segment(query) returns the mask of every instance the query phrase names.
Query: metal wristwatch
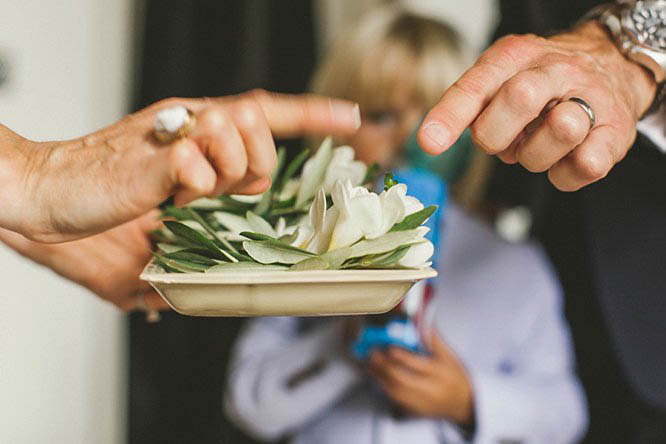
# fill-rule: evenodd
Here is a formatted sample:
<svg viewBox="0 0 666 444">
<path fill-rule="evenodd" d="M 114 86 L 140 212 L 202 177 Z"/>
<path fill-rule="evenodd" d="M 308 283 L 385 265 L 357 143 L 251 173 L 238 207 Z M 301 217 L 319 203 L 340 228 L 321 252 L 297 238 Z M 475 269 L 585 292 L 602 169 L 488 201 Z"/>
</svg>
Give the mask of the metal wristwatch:
<svg viewBox="0 0 666 444">
<path fill-rule="evenodd" d="M 606 27 L 621 52 L 628 58 L 644 67 L 652 73 L 657 83 L 657 89 L 655 100 L 643 117 L 653 113 L 660 109 L 666 98 L 666 0 L 621 0 L 615 3 L 602 5 L 592 10 L 584 17 L 585 21 L 595 19 Z"/>
</svg>

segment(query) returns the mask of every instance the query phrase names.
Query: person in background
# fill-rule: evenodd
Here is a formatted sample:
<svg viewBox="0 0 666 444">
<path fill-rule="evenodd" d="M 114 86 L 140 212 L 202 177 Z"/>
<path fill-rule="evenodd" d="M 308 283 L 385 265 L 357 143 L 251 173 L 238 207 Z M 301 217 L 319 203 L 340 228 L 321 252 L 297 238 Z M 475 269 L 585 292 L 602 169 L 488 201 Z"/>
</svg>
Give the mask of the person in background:
<svg viewBox="0 0 666 444">
<path fill-rule="evenodd" d="M 455 203 L 468 192 L 462 179 L 444 216 L 445 234 L 436 254 L 440 272 L 434 283 L 434 296 L 425 309 L 430 322 L 423 338 L 430 352 L 418 355 L 396 347 L 374 352 L 367 365 L 359 365 L 349 357 L 349 339 L 354 337 L 359 318 L 310 319 L 270 318 L 252 320 L 238 340 L 230 368 L 225 404 L 229 416 L 250 434 L 271 441 L 291 436 L 293 443 L 355 443 L 528 442 L 561 443 L 578 441 L 586 430 L 586 403 L 575 372 L 568 327 L 563 319 L 561 289 L 541 249 L 533 243 L 511 244 L 498 237 L 484 221 L 472 215 L 473 202 L 483 203 L 479 197 L 466 202 L 466 209 Z M 390 169 L 405 162 L 402 146 L 424 113 L 464 66 L 457 34 L 444 24 L 392 8 L 382 8 L 369 14 L 333 48 L 315 76 L 315 90 L 359 101 L 364 121 L 357 135 L 340 141 L 353 145 L 360 160 Z M 482 158 L 474 153 L 472 161 L 464 164 L 453 176 L 480 175 Z"/>
</svg>

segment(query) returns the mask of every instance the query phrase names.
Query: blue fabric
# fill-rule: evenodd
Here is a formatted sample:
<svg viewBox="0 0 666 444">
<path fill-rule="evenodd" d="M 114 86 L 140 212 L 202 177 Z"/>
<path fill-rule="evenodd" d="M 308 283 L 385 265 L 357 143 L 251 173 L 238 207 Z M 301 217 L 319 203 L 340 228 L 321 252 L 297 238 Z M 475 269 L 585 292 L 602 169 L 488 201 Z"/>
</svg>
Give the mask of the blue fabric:
<svg viewBox="0 0 666 444">
<path fill-rule="evenodd" d="M 446 182 L 438 176 L 428 171 L 418 168 L 412 168 L 408 167 L 393 171 L 394 180 L 407 185 L 407 194 L 416 197 L 422 202 L 424 206 L 437 205 L 438 209 L 428 220 L 424 225 L 431 229 L 426 236 L 433 244 L 435 249 L 435 253 L 433 257 L 433 268 L 437 268 L 437 259 L 440 255 L 439 250 L 440 243 L 446 209 L 448 205 L 448 188 Z"/>
</svg>

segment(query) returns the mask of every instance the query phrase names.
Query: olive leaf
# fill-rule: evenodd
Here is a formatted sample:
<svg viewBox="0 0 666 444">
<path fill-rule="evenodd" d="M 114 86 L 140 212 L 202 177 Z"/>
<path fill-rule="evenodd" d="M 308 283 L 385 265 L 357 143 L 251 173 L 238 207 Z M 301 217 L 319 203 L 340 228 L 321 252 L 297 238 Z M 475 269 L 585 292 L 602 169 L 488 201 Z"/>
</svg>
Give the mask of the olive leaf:
<svg viewBox="0 0 666 444">
<path fill-rule="evenodd" d="M 245 217 L 236 214 L 225 212 L 217 211 L 213 213 L 213 216 L 216 220 L 218 222 L 229 230 L 233 232 L 239 233 L 245 231 L 255 231 L 254 229 Z"/>
<path fill-rule="evenodd" d="M 278 241 L 266 240 L 261 241 L 247 241 L 243 242 L 243 247 L 249 256 L 256 261 L 263 264 L 271 264 L 275 263 L 288 264 L 294 264 L 304 259 L 314 256 L 314 254 L 282 243 Z"/>
<path fill-rule="evenodd" d="M 376 268 L 385 268 L 393 266 L 399 262 L 407 253 L 411 245 L 407 245 L 398 248 L 395 250 L 388 253 L 383 254 L 371 257 L 367 256 L 363 258 L 360 263 L 361 267 Z"/>
<path fill-rule="evenodd" d="M 372 254 L 378 254 L 392 251 L 402 246 L 425 242 L 421 231 L 417 229 L 412 230 L 398 231 L 387 233 L 377 239 L 367 240 L 362 240 L 351 246 L 352 252 L 349 258 L 365 256 Z"/>
<path fill-rule="evenodd" d="M 172 221 L 163 221 L 163 222 L 167 229 L 180 238 L 195 244 L 213 252 L 219 255 L 223 255 L 222 251 L 215 243 L 200 232 L 180 222 Z"/>
<path fill-rule="evenodd" d="M 215 241 L 223 246 L 228 250 L 236 252 L 237 251 L 227 240 L 222 237 L 218 236 L 217 232 L 206 222 L 204 218 L 195 211 L 189 208 L 189 212 L 193 219 L 197 222 L 212 236 Z"/>
<path fill-rule="evenodd" d="M 251 232 L 249 231 L 245 231 L 240 233 L 240 235 L 248 239 L 256 241 L 275 240 L 277 240 L 275 238 L 262 233 Z"/>
<path fill-rule="evenodd" d="M 153 255 L 163 264 L 170 268 L 186 273 L 203 272 L 209 268 L 210 266 L 188 261 L 187 260 L 177 259 L 168 258 L 153 252 Z"/>
<path fill-rule="evenodd" d="M 415 229 L 420 226 L 437 210 L 438 206 L 434 205 L 433 206 L 429 206 L 417 212 L 411 214 L 406 217 L 400 222 L 394 225 L 389 231 L 390 232 L 402 231 Z"/>
<path fill-rule="evenodd" d="M 164 254 L 164 257 L 171 259 L 182 260 L 199 264 L 211 266 L 221 263 L 207 256 L 206 254 L 209 250 L 195 249 L 185 249 Z"/>
<path fill-rule="evenodd" d="M 309 149 L 305 149 L 298 154 L 289 164 L 286 168 L 284 173 L 276 185 L 276 193 L 280 194 L 279 193 L 287 182 L 291 179 L 302 165 L 307 159 L 309 157 L 310 151 Z"/>
<path fill-rule="evenodd" d="M 166 253 L 170 253 L 187 249 L 187 247 L 176 245 L 166 243 L 162 242 L 158 242 L 156 245 L 161 252 Z"/>
<path fill-rule="evenodd" d="M 304 271 L 321 270 L 325 270 L 330 269 L 330 263 L 320 257 L 310 257 L 300 261 L 289 267 L 289 271 Z"/>
<path fill-rule="evenodd" d="M 187 204 L 185 208 L 189 208 L 203 210 L 209 210 L 220 209 L 224 208 L 224 204 L 221 200 L 203 197 L 194 200 Z"/>
<path fill-rule="evenodd" d="M 219 264 L 211 267 L 206 270 L 206 273 L 240 272 L 247 271 L 283 271 L 289 269 L 286 266 L 270 264 L 262 264 L 254 262 L 239 262 L 235 263 L 229 263 Z"/>
<path fill-rule="evenodd" d="M 246 215 L 246 219 L 248 223 L 252 229 L 251 231 L 269 236 L 273 238 L 277 238 L 277 234 L 271 225 L 264 219 L 251 211 L 247 211 Z"/>
</svg>

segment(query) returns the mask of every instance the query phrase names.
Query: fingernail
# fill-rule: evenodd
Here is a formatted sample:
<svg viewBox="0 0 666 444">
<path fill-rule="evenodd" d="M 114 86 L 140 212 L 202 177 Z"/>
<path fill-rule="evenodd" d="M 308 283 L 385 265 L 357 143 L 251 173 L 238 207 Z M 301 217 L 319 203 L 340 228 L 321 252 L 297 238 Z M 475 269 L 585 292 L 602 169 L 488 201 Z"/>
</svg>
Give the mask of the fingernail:
<svg viewBox="0 0 666 444">
<path fill-rule="evenodd" d="M 352 125 L 354 129 L 358 129 L 361 124 L 361 116 L 358 104 L 353 105 L 352 109 L 350 111 L 350 103 L 336 100 L 329 100 L 331 113 L 334 119 L 346 125 Z"/>
<path fill-rule="evenodd" d="M 424 129 L 424 134 L 433 142 L 440 147 L 444 147 L 448 144 L 449 138 L 449 134 L 445 127 L 439 123 L 436 122 L 428 124 Z"/>
<path fill-rule="evenodd" d="M 355 129 L 359 129 L 361 125 L 361 119 L 360 108 L 358 104 L 355 104 L 353 108 L 353 120 Z"/>
</svg>

